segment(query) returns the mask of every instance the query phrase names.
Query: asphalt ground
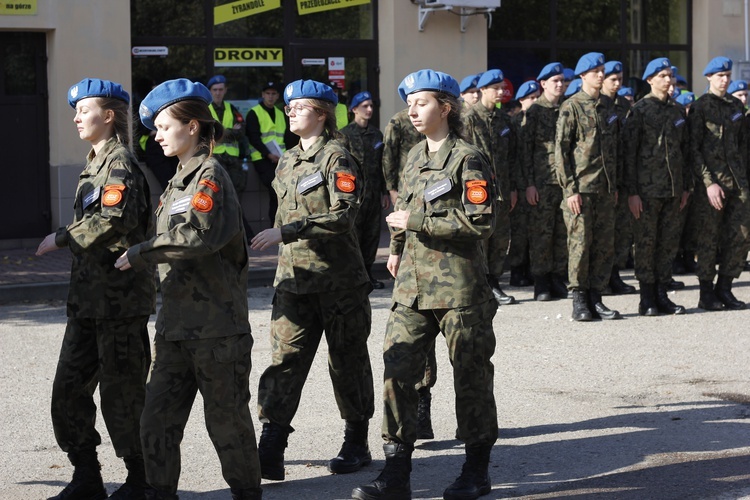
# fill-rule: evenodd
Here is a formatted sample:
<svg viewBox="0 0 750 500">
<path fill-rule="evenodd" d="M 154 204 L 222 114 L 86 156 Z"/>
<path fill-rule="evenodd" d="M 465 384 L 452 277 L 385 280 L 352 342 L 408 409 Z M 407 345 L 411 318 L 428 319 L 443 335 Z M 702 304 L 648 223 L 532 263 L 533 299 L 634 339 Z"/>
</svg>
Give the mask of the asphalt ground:
<svg viewBox="0 0 750 500">
<path fill-rule="evenodd" d="M 493 449 L 491 467 L 492 493 L 484 498 L 669 499 L 750 499 L 750 384 L 748 366 L 750 310 L 707 313 L 697 309 L 697 279 L 689 277 L 687 289 L 671 294 L 673 300 L 689 308 L 685 316 L 646 318 L 637 316 L 637 295 L 604 298 L 606 303 L 624 313 L 620 321 L 582 323 L 570 322 L 571 300 L 534 303 L 531 288 L 507 288 L 520 303 L 500 308 L 493 322 L 498 341 L 494 359 L 500 438 Z M 0 378 L 3 396 L 0 403 L 0 499 L 41 499 L 58 493 L 70 479 L 73 469 L 56 444 L 50 422 L 49 407 L 52 382 L 65 322 L 64 301 L 15 302 L 0 306 Z M 325 463 L 339 451 L 344 427 L 336 408 L 326 366 L 326 345 L 323 341 L 307 382 L 286 453 L 286 481 L 263 481 L 264 499 L 349 499 L 352 488 L 375 478 L 384 465 L 380 434 L 382 407 L 378 402 L 368 437 L 375 461 L 356 474 L 329 475 Z M 419 441 L 413 457 L 412 488 L 414 498 L 439 498 L 460 471 L 464 446 L 454 438 L 456 425 L 450 367 L 444 342 L 438 342 L 438 382 L 433 391 L 434 440 Z M 228 499 L 230 495 L 205 428 L 200 395 L 195 403 L 182 446 L 182 472 L 179 494 L 182 499 Z M 255 395 L 259 375 L 270 361 L 269 321 L 272 287 L 258 287 L 249 289 L 250 320 L 256 340 L 250 384 Z M 390 286 L 372 294 L 373 326 L 369 341 L 377 399 L 382 389 L 382 346 L 392 290 Z M 101 417 L 97 422 L 104 442 L 99 449 L 105 483 L 111 493 L 125 478 L 125 468 L 114 453 Z M 734 288 L 739 299 L 750 301 L 750 273 L 744 273 Z M 625 273 L 626 282 L 634 283 L 630 272 Z"/>
</svg>

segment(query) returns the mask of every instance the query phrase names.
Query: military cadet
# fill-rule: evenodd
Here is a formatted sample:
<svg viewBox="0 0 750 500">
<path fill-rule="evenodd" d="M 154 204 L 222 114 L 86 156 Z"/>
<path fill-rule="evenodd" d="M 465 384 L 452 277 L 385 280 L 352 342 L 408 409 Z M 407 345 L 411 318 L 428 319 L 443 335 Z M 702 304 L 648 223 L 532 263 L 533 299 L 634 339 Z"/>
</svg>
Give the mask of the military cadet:
<svg viewBox="0 0 750 500">
<path fill-rule="evenodd" d="M 576 78 L 568 85 L 564 93 L 564 100 L 574 95 L 581 90 L 582 82 L 580 78 Z"/>
<path fill-rule="evenodd" d="M 346 149 L 359 161 L 364 179 L 364 193 L 355 223 L 355 229 L 367 272 L 374 289 L 384 289 L 384 283 L 375 279 L 372 274 L 372 266 L 375 260 L 380 240 L 381 211 L 390 207 L 390 198 L 385 188 L 382 169 L 383 135 L 378 128 L 370 124 L 374 108 L 372 95 L 366 91 L 354 95 L 349 106 L 355 120 L 341 130 L 343 137 L 342 142 Z"/>
<path fill-rule="evenodd" d="M 286 149 L 284 139 L 287 127 L 285 117 L 282 110 L 277 108 L 276 103 L 279 97 L 278 86 L 277 82 L 269 81 L 264 84 L 261 94 L 261 99 L 258 104 L 249 110 L 245 118 L 246 132 L 250 148 L 250 158 L 262 184 L 269 191 L 269 206 L 268 211 L 269 221 L 273 223 L 278 204 L 276 194 L 273 190 L 272 185 L 275 169 L 281 155 Z"/>
<path fill-rule="evenodd" d="M 617 91 L 617 95 L 624 98 L 632 105 L 634 102 L 634 89 L 631 87 L 622 87 Z"/>
<path fill-rule="evenodd" d="M 618 165 L 618 184 L 619 188 L 615 209 L 615 247 L 614 262 L 608 286 L 605 292 L 617 295 L 634 293 L 636 289 L 631 285 L 625 283 L 620 276 L 620 270 L 626 267 L 631 252 L 633 241 L 633 217 L 629 209 L 627 195 L 622 188 L 622 169 Z M 617 93 L 622 86 L 623 76 L 623 64 L 619 61 L 606 61 L 605 66 L 605 76 L 602 86 L 601 95 L 612 100 L 618 119 L 618 125 L 621 130 L 624 125 L 632 103 Z"/>
<path fill-rule="evenodd" d="M 480 98 L 480 92 L 477 87 L 477 83 L 482 73 L 472 75 L 468 75 L 461 81 L 459 86 L 461 99 L 467 108 L 472 106 L 478 102 Z"/>
<path fill-rule="evenodd" d="M 679 95 L 674 101 L 684 107 L 686 115 L 689 115 L 691 105 L 695 102 L 695 96 L 693 92 L 684 92 Z"/>
<path fill-rule="evenodd" d="M 334 137 L 337 133 L 334 111 L 338 98 L 329 86 L 313 80 L 297 80 L 288 85 L 284 91 L 285 111 L 290 118 L 290 130 L 300 137 L 300 143 L 281 157 L 273 186 L 279 197 L 279 207 L 274 228 L 263 230 L 252 240 L 251 248 L 261 250 L 280 244 L 271 323 L 272 353 L 271 365 L 260 376 L 258 403 L 259 417 L 263 425 L 259 446 L 262 477 L 273 480 L 284 480 L 284 451 L 305 382 L 324 331 L 329 349 L 329 371 L 341 417 L 345 420 L 344 442 L 338 455 L 327 464 L 330 472 L 340 474 L 354 472 L 371 462 L 367 436 L 369 420 L 374 412 L 373 382 L 367 343 L 371 325 L 371 311 L 368 296 L 372 288 L 358 245 L 354 225 L 362 195 L 363 179 L 356 162 Z"/>
<path fill-rule="evenodd" d="M 408 110 L 404 109 L 396 113 L 390 120 L 384 131 L 383 172 L 386 187 L 391 199 L 391 205 L 395 206 L 404 166 L 410 150 L 425 137 L 411 124 L 408 114 Z"/>
<path fill-rule="evenodd" d="M 248 322 L 247 291 L 248 257 L 240 205 L 229 176 L 212 154 L 216 141 L 222 137 L 223 127 L 208 110 L 212 95 L 204 85 L 184 79 L 166 81 L 153 89 L 140 104 L 139 113 L 144 126 L 157 131 L 156 138 L 167 156 L 177 156 L 180 161 L 177 172 L 162 195 L 157 212 L 157 236 L 132 247 L 115 264 L 120 270 L 141 269 L 158 263 L 161 285 L 162 305 L 157 317 L 154 344 L 155 355 L 146 388 L 146 400 L 141 421 L 141 432 L 150 498 L 175 499 L 180 473 L 180 444 L 198 390 L 203 399 L 206 426 L 219 458 L 223 475 L 234 499 L 261 499 L 260 472 L 254 428 L 248 404 L 250 400 L 249 381 L 253 340 Z"/>
<path fill-rule="evenodd" d="M 540 301 L 547 301 L 557 298 L 567 298 L 568 294 L 565 282 L 565 277 L 567 266 L 567 234 L 560 206 L 563 200 L 555 169 L 555 135 L 560 103 L 563 93 L 564 84 L 563 65 L 557 62 L 553 62 L 546 65 L 540 72 L 537 78 L 543 90 L 542 94 L 526 113 L 526 122 L 522 137 L 525 153 L 522 159 L 523 176 L 525 183 L 525 197 L 529 206 L 529 236 L 531 270 L 534 281 L 534 299 Z"/>
<path fill-rule="evenodd" d="M 502 71 L 498 69 L 492 69 L 483 73 L 477 84 L 481 93 L 481 100 L 465 112 L 463 118 L 467 140 L 488 156 L 494 169 L 497 195 L 496 220 L 493 235 L 485 242 L 489 273 L 488 279 L 496 299 L 501 306 L 515 303 L 515 298 L 504 293 L 499 284 L 499 278 L 502 274 L 508 250 L 510 237 L 510 212 L 515 207 L 517 199 L 516 187 L 518 171 L 516 167 L 517 135 L 513 128 L 510 117 L 495 106 L 500 103 L 504 91 L 502 83 L 504 79 Z"/>
<path fill-rule="evenodd" d="M 384 344 L 384 414 L 382 431 L 386 461 L 384 469 L 373 482 L 353 489 L 352 497 L 359 500 L 410 499 L 411 456 L 416 438 L 417 382 L 423 374 L 422 368 L 429 346 L 441 332 L 445 337 L 453 369 L 458 428 L 465 445 L 466 460 L 460 477 L 444 491 L 444 499 L 475 499 L 492 491 L 488 468 L 491 451 L 498 434 L 497 413 L 493 390 L 493 365 L 491 360 L 496 344 L 492 321 L 498 307 L 486 278 L 487 271 L 480 240 L 490 237 L 494 210 L 492 171 L 486 155 L 460 138 L 461 121 L 458 83 L 449 75 L 428 69 L 409 74 L 399 86 L 399 93 L 407 103 L 411 120 L 426 139 L 412 150 L 404 174 L 404 182 L 395 211 L 386 218 L 392 232 L 388 269 L 395 278 L 392 310 L 387 326 Z"/>
<path fill-rule="evenodd" d="M 683 314 L 686 308 L 674 304 L 669 298 L 667 293 L 672 277 L 672 263 L 678 249 L 680 238 L 679 212 L 686 206 L 689 193 L 688 184 L 691 177 L 687 163 L 688 153 L 688 131 L 684 110 L 670 98 L 669 92 L 672 73 L 670 61 L 666 58 L 657 58 L 647 64 L 642 79 L 651 86 L 651 92 L 635 104 L 623 130 L 624 186 L 629 207 L 635 220 L 634 227 L 635 244 L 634 249 L 635 273 L 639 282 L 640 292 L 639 314 L 645 316 L 655 316 L 659 314 Z"/>
<path fill-rule="evenodd" d="M 739 100 L 727 93 L 732 71 L 732 60 L 720 56 L 711 60 L 704 70 L 709 86 L 709 91 L 693 103 L 688 118 L 690 133 L 691 159 L 696 180 L 695 197 L 696 218 L 695 225 L 701 229 L 696 235 L 697 270 L 700 286 L 700 298 L 698 307 L 705 310 L 743 309 L 746 305 L 732 294 L 732 282 L 743 270 L 747 247 L 750 212 L 747 170 L 747 130 L 744 125 L 744 108 Z M 714 289 L 713 282 L 718 263 L 718 278 Z"/>
<path fill-rule="evenodd" d="M 727 93 L 735 97 L 740 100 L 744 107 L 747 108 L 748 94 L 748 83 L 744 80 L 733 80 L 727 89 Z"/>
<path fill-rule="evenodd" d="M 146 485 L 142 449 L 139 437 L 139 419 L 143 408 L 144 388 L 150 357 L 148 343 L 147 322 L 155 307 L 155 290 L 152 267 L 120 274 L 112 265 L 122 251 L 152 235 L 151 204 L 148 183 L 131 150 L 128 119 L 130 97 L 120 84 L 105 80 L 85 78 L 68 90 L 68 102 L 76 111 L 74 119 L 80 139 L 90 143 L 92 148 L 87 157 L 87 163 L 80 176 L 74 204 L 74 221 L 49 235 L 38 245 L 37 256 L 68 246 L 73 255 L 67 310 L 68 319 L 53 384 L 51 407 L 53 429 L 59 446 L 66 452 L 74 468 L 72 481 L 52 500 L 107 498 L 95 449 L 102 441 L 95 427 L 96 409 L 93 393 L 99 384 L 102 412 L 116 455 L 124 460 L 128 473 L 126 481 L 111 497 L 121 499 L 142 497 Z"/>
<path fill-rule="evenodd" d="M 571 85 L 576 79 L 574 70 L 571 68 L 563 68 L 563 73 L 564 81 L 563 92 L 564 96 L 568 96 L 568 90 Z"/>
<path fill-rule="evenodd" d="M 604 55 L 592 52 L 581 57 L 574 71 L 582 81 L 581 91 L 572 96 L 561 105 L 556 131 L 555 161 L 558 179 L 563 190 L 563 212 L 568 234 L 568 267 L 569 287 L 573 293 L 573 320 L 588 321 L 592 319 L 620 319 L 620 313 L 603 305 L 601 295 L 609 280 L 613 263 L 615 202 L 617 187 L 618 137 L 618 118 L 611 99 L 600 96 L 604 75 Z"/>
<path fill-rule="evenodd" d="M 519 196 L 515 209 L 510 214 L 510 230 L 511 234 L 508 258 L 511 274 L 509 282 L 511 286 L 527 286 L 534 284 L 530 272 L 528 221 L 529 206 L 524 196 Z M 514 166 L 518 170 L 515 174 L 519 191 L 524 192 L 527 184 L 522 167 L 522 161 L 525 154 L 524 148 L 523 135 L 526 123 L 526 112 L 540 96 L 540 85 L 535 81 L 527 81 L 520 86 L 514 98 L 521 103 L 521 111 L 513 117 L 512 121 L 518 138 L 516 145 L 517 149 L 516 157 L 518 160 Z"/>
</svg>

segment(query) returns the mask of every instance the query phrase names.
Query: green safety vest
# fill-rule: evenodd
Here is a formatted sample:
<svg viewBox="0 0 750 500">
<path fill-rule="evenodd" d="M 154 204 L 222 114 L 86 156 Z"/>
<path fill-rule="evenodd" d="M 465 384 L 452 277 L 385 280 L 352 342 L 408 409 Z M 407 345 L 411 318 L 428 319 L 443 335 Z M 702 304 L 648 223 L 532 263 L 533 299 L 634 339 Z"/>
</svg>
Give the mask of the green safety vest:
<svg viewBox="0 0 750 500">
<path fill-rule="evenodd" d="M 231 130 L 234 125 L 234 116 L 231 109 L 231 105 L 226 101 L 222 118 L 220 121 L 213 104 L 212 102 L 209 106 L 210 112 L 214 119 L 221 122 L 222 126 L 227 130 Z M 226 153 L 234 157 L 239 157 L 240 152 L 239 149 L 239 144 L 236 142 L 231 142 L 229 143 L 222 143 L 216 144 L 213 150 L 213 154 L 219 154 Z"/>
<path fill-rule="evenodd" d="M 342 103 L 338 103 L 335 108 L 336 125 L 338 130 L 340 130 L 346 126 L 349 122 L 347 106 Z"/>
<path fill-rule="evenodd" d="M 275 121 L 272 120 L 268 112 L 259 104 L 250 110 L 256 114 L 258 119 L 261 135 L 261 139 L 264 144 L 268 144 L 271 140 L 275 140 L 281 148 L 282 152 L 286 150 L 284 142 L 284 134 L 286 130 L 286 124 L 282 113 L 274 107 L 275 113 Z M 250 159 L 255 162 L 263 158 L 262 153 L 250 145 L 251 156 Z"/>
</svg>

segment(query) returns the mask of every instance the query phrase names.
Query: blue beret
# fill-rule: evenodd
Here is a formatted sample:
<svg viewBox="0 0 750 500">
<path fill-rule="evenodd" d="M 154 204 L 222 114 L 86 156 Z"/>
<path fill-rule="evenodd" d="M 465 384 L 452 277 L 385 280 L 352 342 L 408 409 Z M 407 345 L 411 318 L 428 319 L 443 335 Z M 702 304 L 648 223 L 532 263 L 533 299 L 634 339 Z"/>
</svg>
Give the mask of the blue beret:
<svg viewBox="0 0 750 500">
<path fill-rule="evenodd" d="M 564 94 L 566 96 L 571 96 L 581 90 L 582 82 L 582 81 L 579 77 L 571 82 Z"/>
<path fill-rule="evenodd" d="M 619 73 L 623 72 L 623 67 L 621 61 L 609 61 L 605 63 L 605 77 L 615 73 Z"/>
<path fill-rule="evenodd" d="M 459 86 L 460 93 L 464 93 L 470 89 L 474 88 L 474 89 L 478 88 L 477 83 L 482 74 L 483 73 L 477 73 L 479 74 L 469 75 L 462 79 Z"/>
<path fill-rule="evenodd" d="M 334 90 L 329 86 L 323 83 L 313 80 L 297 80 L 288 84 L 284 91 L 284 99 L 286 104 L 295 99 L 318 99 L 328 101 L 335 105 L 338 104 L 338 98 Z"/>
<path fill-rule="evenodd" d="M 574 71 L 574 75 L 578 76 L 600 66 L 604 66 L 605 62 L 604 55 L 600 53 L 595 52 L 591 52 L 582 56 L 579 60 Z"/>
<path fill-rule="evenodd" d="M 686 106 L 693 103 L 695 99 L 694 93 L 690 92 L 683 92 L 677 97 L 676 97 L 675 101 L 683 106 Z"/>
<path fill-rule="evenodd" d="M 449 74 L 429 69 L 424 69 L 407 75 L 399 85 L 398 90 L 402 100 L 406 101 L 407 95 L 415 92 L 428 90 L 442 92 L 446 93 L 455 97 L 459 97 L 460 91 L 458 82 Z"/>
<path fill-rule="evenodd" d="M 542 69 L 537 77 L 537 80 L 542 81 L 558 75 L 564 74 L 564 69 L 561 63 L 557 62 L 553 62 L 548 64 Z"/>
<path fill-rule="evenodd" d="M 71 107 L 75 109 L 77 102 L 84 98 L 91 97 L 103 97 L 114 98 L 122 100 L 129 104 L 130 102 L 129 94 L 124 90 L 120 84 L 106 80 L 85 78 L 71 87 L 68 92 L 68 101 Z"/>
<path fill-rule="evenodd" d="M 154 120 L 159 113 L 167 107 L 177 102 L 185 100 L 198 100 L 202 101 L 207 105 L 212 102 L 212 97 L 210 91 L 201 83 L 195 83 L 187 79 L 181 78 L 164 82 L 153 89 L 142 101 L 139 110 L 140 119 L 144 126 L 151 130 L 155 130 Z"/>
<path fill-rule="evenodd" d="M 671 65 L 669 59 L 665 57 L 662 57 L 651 60 L 647 65 L 644 71 L 642 78 L 644 80 L 666 69 L 670 69 L 674 72 L 675 71 Z"/>
<path fill-rule="evenodd" d="M 726 57 L 722 56 L 718 56 L 713 59 L 709 62 L 704 70 L 703 75 L 706 76 L 719 72 L 724 71 L 732 71 L 732 60 Z"/>
<path fill-rule="evenodd" d="M 504 78 L 502 71 L 498 69 L 490 69 L 482 74 L 477 83 L 477 87 L 481 89 L 482 88 L 496 83 L 503 82 Z"/>
<path fill-rule="evenodd" d="M 618 90 L 617 94 L 624 97 L 632 97 L 634 96 L 634 92 L 633 88 L 629 87 L 623 87 L 619 90 Z"/>
<path fill-rule="evenodd" d="M 514 99 L 519 100 L 524 98 L 535 92 L 539 91 L 539 85 L 536 81 L 530 80 L 531 81 L 524 82 L 519 88 Z"/>
<path fill-rule="evenodd" d="M 679 74 L 676 74 L 674 75 L 678 84 L 680 84 L 687 85 L 687 81 L 685 77 Z"/>
<path fill-rule="evenodd" d="M 226 79 L 223 75 L 215 75 L 209 79 L 207 84 L 206 87 L 210 90 L 211 87 L 216 84 L 226 84 L 227 80 Z"/>
<path fill-rule="evenodd" d="M 366 91 L 364 91 L 355 95 L 352 99 L 349 105 L 349 110 L 351 110 L 359 105 L 363 102 L 368 100 L 372 100 L 372 97 L 370 93 Z"/>
<path fill-rule="evenodd" d="M 730 83 L 727 89 L 727 94 L 732 94 L 739 91 L 748 91 L 748 83 L 744 80 L 734 80 L 730 82 Z"/>
<path fill-rule="evenodd" d="M 573 69 L 571 68 L 563 68 L 564 81 L 568 82 L 572 81 L 575 77 L 575 73 Z"/>
</svg>

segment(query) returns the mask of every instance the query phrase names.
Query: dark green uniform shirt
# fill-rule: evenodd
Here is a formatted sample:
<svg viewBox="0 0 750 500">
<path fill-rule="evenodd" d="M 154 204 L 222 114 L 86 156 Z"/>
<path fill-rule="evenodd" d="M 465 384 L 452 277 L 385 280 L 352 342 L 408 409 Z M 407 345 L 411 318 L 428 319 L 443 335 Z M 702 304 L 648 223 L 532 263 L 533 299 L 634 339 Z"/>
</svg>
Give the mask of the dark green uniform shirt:
<svg viewBox="0 0 750 500">
<path fill-rule="evenodd" d="M 382 164 L 385 186 L 388 191 L 394 190 L 398 191 L 400 184 L 400 178 L 410 150 L 425 137 L 418 132 L 412 124 L 407 111 L 409 110 L 405 109 L 400 111 L 392 117 L 385 129 L 384 138 L 384 147 Z"/>
<path fill-rule="evenodd" d="M 361 127 L 354 121 L 339 131 L 344 135 L 341 141 L 343 145 L 358 161 L 364 177 L 366 196 L 379 196 L 387 193 L 383 176 L 382 160 L 383 156 L 383 135 L 377 128 L 370 124 L 365 127 Z"/>
<path fill-rule="evenodd" d="M 560 108 L 559 104 L 552 104 L 542 94 L 532 106 L 526 111 L 526 123 L 524 128 L 522 141 L 525 145 L 524 149 L 525 155 L 521 158 L 526 186 L 524 187 L 534 186 L 538 188 L 544 185 L 558 185 L 557 178 L 555 171 L 555 142 L 556 126 Z"/>
</svg>

